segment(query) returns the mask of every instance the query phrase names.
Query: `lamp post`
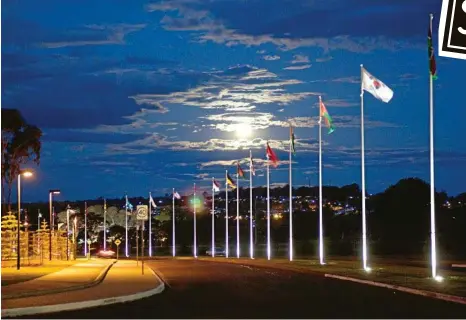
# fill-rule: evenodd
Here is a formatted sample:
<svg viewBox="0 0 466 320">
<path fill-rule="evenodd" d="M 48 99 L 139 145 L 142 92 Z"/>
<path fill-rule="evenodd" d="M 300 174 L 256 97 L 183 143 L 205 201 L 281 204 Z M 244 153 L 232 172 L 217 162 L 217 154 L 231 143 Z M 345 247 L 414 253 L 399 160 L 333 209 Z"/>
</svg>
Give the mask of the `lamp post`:
<svg viewBox="0 0 466 320">
<path fill-rule="evenodd" d="M 21 202 L 21 174 L 25 177 L 30 177 L 33 175 L 31 171 L 27 170 L 20 170 L 19 174 L 18 175 L 18 203 L 17 234 L 17 270 L 20 270 L 20 222 Z"/>
<path fill-rule="evenodd" d="M 49 208 L 50 218 L 49 237 L 49 261 L 53 260 L 52 259 L 52 227 L 53 229 L 52 220 L 52 198 L 54 194 L 60 194 L 60 190 L 56 189 L 53 189 L 49 190 Z"/>
</svg>

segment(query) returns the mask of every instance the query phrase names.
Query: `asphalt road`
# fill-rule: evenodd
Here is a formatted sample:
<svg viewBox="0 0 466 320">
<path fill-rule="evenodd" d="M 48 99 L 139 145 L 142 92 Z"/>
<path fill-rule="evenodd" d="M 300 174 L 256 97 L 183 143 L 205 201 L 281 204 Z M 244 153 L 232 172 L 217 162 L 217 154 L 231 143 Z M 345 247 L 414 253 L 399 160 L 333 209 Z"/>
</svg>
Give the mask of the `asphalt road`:
<svg viewBox="0 0 466 320">
<path fill-rule="evenodd" d="M 242 265 L 188 260 L 160 260 L 149 263 L 168 285 L 166 291 L 161 294 L 134 302 L 71 312 L 65 312 L 33 317 L 36 318 L 154 318 L 466 318 L 466 306 L 369 286 L 327 278 L 312 274 Z"/>
</svg>

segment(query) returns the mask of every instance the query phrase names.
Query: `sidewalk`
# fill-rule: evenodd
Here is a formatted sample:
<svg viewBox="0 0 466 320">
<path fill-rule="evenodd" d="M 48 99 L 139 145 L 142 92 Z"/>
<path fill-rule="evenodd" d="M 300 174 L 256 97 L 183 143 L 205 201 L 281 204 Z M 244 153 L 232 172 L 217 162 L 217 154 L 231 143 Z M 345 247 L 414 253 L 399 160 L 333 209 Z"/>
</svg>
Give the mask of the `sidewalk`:
<svg viewBox="0 0 466 320">
<path fill-rule="evenodd" d="M 49 273 L 44 276 L 27 281 L 4 286 L 2 286 L 2 304 L 7 300 L 22 297 L 33 296 L 79 289 L 96 284 L 102 280 L 107 270 L 114 262 L 114 260 L 98 259 L 82 259 L 73 265 L 56 272 Z M 18 272 L 19 276 L 23 270 L 19 270 Z"/>
<path fill-rule="evenodd" d="M 90 288 L 72 291 L 62 294 L 58 293 L 39 296 L 2 300 L 2 317 L 22 316 L 80 309 L 136 300 L 162 292 L 164 289 L 164 284 L 146 264 L 144 270 L 144 276 L 142 273 L 141 262 L 138 267 L 135 260 L 118 260 L 108 272 L 104 280 L 99 284 Z"/>
</svg>

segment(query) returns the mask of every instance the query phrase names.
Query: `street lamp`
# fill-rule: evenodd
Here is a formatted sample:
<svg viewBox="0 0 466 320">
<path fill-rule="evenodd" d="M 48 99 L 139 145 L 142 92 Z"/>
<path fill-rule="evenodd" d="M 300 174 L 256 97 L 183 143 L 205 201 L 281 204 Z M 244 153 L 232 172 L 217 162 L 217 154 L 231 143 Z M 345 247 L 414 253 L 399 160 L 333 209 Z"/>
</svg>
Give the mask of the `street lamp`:
<svg viewBox="0 0 466 320">
<path fill-rule="evenodd" d="M 52 227 L 53 229 L 52 222 L 52 197 L 54 194 L 56 195 L 60 194 L 60 190 L 56 189 L 52 189 L 50 190 L 49 191 L 49 208 L 50 218 L 49 237 L 49 259 L 51 262 L 52 258 Z"/>
<path fill-rule="evenodd" d="M 34 174 L 29 170 L 20 170 L 18 174 L 18 206 L 17 237 L 17 270 L 20 270 L 20 222 L 21 202 L 21 174 L 25 177 L 30 177 Z"/>
</svg>

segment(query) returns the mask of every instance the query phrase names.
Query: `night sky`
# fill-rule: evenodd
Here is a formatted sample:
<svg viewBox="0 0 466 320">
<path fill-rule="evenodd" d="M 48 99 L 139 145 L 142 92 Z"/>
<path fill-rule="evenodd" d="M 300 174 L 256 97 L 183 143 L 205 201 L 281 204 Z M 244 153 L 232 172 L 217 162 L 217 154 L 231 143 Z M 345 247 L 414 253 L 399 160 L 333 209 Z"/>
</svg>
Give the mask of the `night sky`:
<svg viewBox="0 0 466 320">
<path fill-rule="evenodd" d="M 49 188 L 62 189 L 61 199 L 91 199 L 99 197 L 147 196 L 149 191 L 161 196 L 175 188 L 182 194 L 188 192 L 195 181 L 202 189 L 211 190 L 211 176 L 223 183 L 226 169 L 235 174 L 235 159 L 241 159 L 246 172 L 250 147 L 258 165 L 254 185 L 264 185 L 265 144 L 268 139 L 282 161 L 288 158 L 289 121 L 295 124 L 297 154 L 294 158 L 294 185 L 316 185 L 318 181 L 318 95 L 322 96 L 337 130 L 330 135 L 324 134 L 323 157 L 323 184 L 342 185 L 361 182 L 360 139 L 360 64 L 395 91 L 392 101 L 386 104 L 365 93 L 367 189 L 370 193 L 380 192 L 403 177 L 415 176 L 429 181 L 429 84 L 427 41 L 429 13 L 434 13 L 434 47 L 438 53 L 437 32 L 442 0 L 178 0 L 159 2 L 116 0 L 2 1 L 2 108 L 19 108 L 27 120 L 44 131 L 41 163 L 34 178 L 23 184 L 23 201 L 47 200 Z M 466 61 L 437 57 L 438 79 L 435 83 L 436 188 L 454 195 L 466 191 L 466 128 L 463 124 L 466 114 L 465 78 Z M 271 172 L 271 184 L 287 184 L 289 166 L 285 162 Z"/>
</svg>

